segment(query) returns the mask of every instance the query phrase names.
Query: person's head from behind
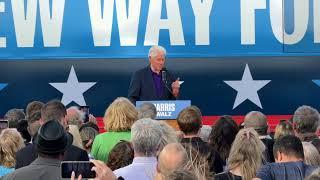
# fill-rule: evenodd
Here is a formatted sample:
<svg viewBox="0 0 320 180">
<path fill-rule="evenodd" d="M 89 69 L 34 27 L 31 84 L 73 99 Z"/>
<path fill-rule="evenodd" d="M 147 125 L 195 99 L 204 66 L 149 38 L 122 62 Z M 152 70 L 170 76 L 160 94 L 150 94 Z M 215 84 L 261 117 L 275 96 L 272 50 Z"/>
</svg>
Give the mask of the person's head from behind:
<svg viewBox="0 0 320 180">
<path fill-rule="evenodd" d="M 302 142 L 303 146 L 304 154 L 304 162 L 309 165 L 316 166 L 320 166 L 320 155 L 317 149 L 312 143 L 308 142 Z"/>
<path fill-rule="evenodd" d="M 91 147 L 92 149 L 93 142 L 95 138 L 98 134 L 98 131 L 91 127 L 84 127 L 80 129 L 80 134 L 82 142 L 82 144 L 85 150 L 89 153 L 91 152 Z"/>
<path fill-rule="evenodd" d="M 116 144 L 110 152 L 106 163 L 109 168 L 114 171 L 115 170 L 126 166 L 131 164 L 133 160 L 134 156 L 134 151 L 130 142 L 126 141 L 120 141 L 120 142 Z"/>
<path fill-rule="evenodd" d="M 28 131 L 31 136 L 34 137 L 40 127 L 40 123 L 39 121 L 41 118 L 41 109 L 44 105 L 45 104 L 39 101 L 32 101 L 27 105 L 26 112 L 26 116 L 28 123 Z"/>
<path fill-rule="evenodd" d="M 21 135 L 16 129 L 12 128 L 8 128 L 3 130 L 2 131 L 0 134 L 0 164 L 5 167 L 10 168 L 14 167 L 16 162 L 16 152 L 23 148 L 25 145 L 24 146 L 24 141 Z"/>
<path fill-rule="evenodd" d="M 33 101 L 29 103 L 26 108 L 26 115 L 28 119 L 32 114 L 33 114 L 37 112 L 41 111 L 41 109 L 44 105 L 45 104 L 39 101 Z"/>
<path fill-rule="evenodd" d="M 178 180 L 179 179 L 183 180 L 188 179 L 201 180 L 212 179 L 212 175 L 209 170 L 209 167 L 207 159 L 199 154 L 198 150 L 194 149 L 191 144 L 180 144 L 176 143 L 174 144 L 170 144 L 164 148 L 159 157 L 156 176 L 155 177 L 156 180 L 170 180 L 174 179 Z"/>
<path fill-rule="evenodd" d="M 143 103 L 138 109 L 138 119 L 147 118 L 155 119 L 157 114 L 157 111 L 155 105 L 151 103 L 147 102 Z"/>
<path fill-rule="evenodd" d="M 25 119 L 25 112 L 24 114 L 23 109 L 11 109 L 4 115 L 4 119 L 7 120 L 8 120 L 9 126 L 9 128 L 16 128 L 19 121 L 23 119 Z"/>
<path fill-rule="evenodd" d="M 148 56 L 152 71 L 159 73 L 165 66 L 166 56 L 166 52 L 165 48 L 161 46 L 155 46 L 157 45 L 153 46 L 149 49 L 149 53 Z"/>
<path fill-rule="evenodd" d="M 110 104 L 106 111 L 104 116 L 103 121 L 105 125 L 105 130 L 108 131 L 120 132 L 123 131 L 129 131 L 131 128 L 132 124 L 136 121 L 138 117 L 138 113 L 134 105 L 126 98 L 122 97 L 118 97 Z"/>
<path fill-rule="evenodd" d="M 78 107 L 74 106 L 71 107 L 67 109 L 67 113 L 66 117 L 65 117 L 68 124 L 69 125 L 75 125 L 79 127 L 80 128 L 83 122 L 83 118 L 84 114 L 80 111 Z"/>
<path fill-rule="evenodd" d="M 158 151 L 159 153 L 167 144 L 172 143 L 176 143 L 178 142 L 178 138 L 174 129 L 169 125 L 165 122 L 161 121 L 159 121 L 160 129 L 162 133 L 162 135 Z"/>
<path fill-rule="evenodd" d="M 40 127 L 39 131 L 34 144 L 35 144 L 38 154 L 40 157 L 56 159 L 62 160 L 64 155 L 64 153 L 68 147 L 72 144 L 72 137 L 67 133 L 65 129 L 58 120 L 53 120 L 48 121 Z"/>
<path fill-rule="evenodd" d="M 265 148 L 264 144 L 263 144 L 255 130 L 251 128 L 246 128 L 239 131 L 232 145 L 229 156 L 228 161 L 229 170 L 233 170 L 237 168 L 240 168 L 242 179 L 251 179 L 255 177 L 256 175 L 257 170 L 261 167 L 262 163 L 263 152 Z"/>
<path fill-rule="evenodd" d="M 286 121 L 281 121 L 276 127 L 274 137 L 274 139 L 277 139 L 282 136 L 289 135 L 294 135 L 294 132 L 292 124 Z"/>
<path fill-rule="evenodd" d="M 167 144 L 160 153 L 158 157 L 158 163 L 157 167 L 156 176 L 165 176 L 182 166 L 184 166 L 188 163 L 189 159 L 187 153 L 187 152 L 183 146 L 179 143 L 170 143 L 172 144 Z"/>
<path fill-rule="evenodd" d="M 212 147 L 218 151 L 220 155 L 223 160 L 226 160 L 229 154 L 231 147 L 232 144 L 239 130 L 237 125 L 235 121 L 229 116 L 221 116 L 216 123 L 212 128 L 212 130 L 209 136 L 209 142 Z"/>
<path fill-rule="evenodd" d="M 180 129 L 186 136 L 189 135 L 198 135 L 198 133 L 200 129 L 202 126 L 202 118 L 198 111 L 193 107 L 190 106 L 182 110 L 179 114 L 177 120 L 178 125 Z"/>
<path fill-rule="evenodd" d="M 309 106 L 304 105 L 300 107 L 294 112 L 293 118 L 294 128 L 295 129 L 297 134 L 314 133 L 316 132 L 319 124 L 319 112 L 315 109 Z"/>
<path fill-rule="evenodd" d="M 152 157 L 156 156 L 159 146 L 162 135 L 160 128 L 159 122 L 156 121 L 149 118 L 145 118 L 137 121 L 132 125 L 131 134 L 131 141 L 135 153 L 135 157 Z"/>
<path fill-rule="evenodd" d="M 257 131 L 257 132 L 260 136 L 263 135 L 267 135 L 268 129 L 267 119 L 265 115 L 262 113 L 258 111 L 252 111 L 247 114 L 246 115 L 244 119 L 244 127 L 247 128 L 252 128 Z"/>
<path fill-rule="evenodd" d="M 302 144 L 299 138 L 293 135 L 286 135 L 288 136 L 283 136 L 276 140 L 273 147 L 273 152 L 275 159 L 276 162 L 290 162 L 303 161 L 304 159 L 304 153 Z"/>
<path fill-rule="evenodd" d="M 67 125 L 67 123 L 65 117 L 67 113 L 66 111 L 66 107 L 59 101 L 57 100 L 54 100 L 50 101 L 43 106 L 41 110 L 41 124 L 43 124 L 51 120 L 55 120 L 59 121 L 65 128 Z"/>
</svg>

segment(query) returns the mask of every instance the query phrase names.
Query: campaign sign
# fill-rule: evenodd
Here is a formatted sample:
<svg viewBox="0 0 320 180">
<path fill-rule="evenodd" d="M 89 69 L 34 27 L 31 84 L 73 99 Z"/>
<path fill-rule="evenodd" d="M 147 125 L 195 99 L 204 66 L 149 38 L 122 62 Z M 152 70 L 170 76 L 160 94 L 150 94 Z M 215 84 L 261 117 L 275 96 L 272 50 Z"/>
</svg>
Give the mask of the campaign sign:
<svg viewBox="0 0 320 180">
<path fill-rule="evenodd" d="M 156 119 L 165 120 L 171 119 L 175 119 L 177 118 L 180 111 L 187 107 L 191 105 L 191 100 L 169 100 L 167 101 L 137 101 L 136 103 L 136 107 L 139 108 L 140 108 L 142 104 L 147 102 L 150 103 L 154 104 L 157 110 L 157 114 Z"/>
</svg>

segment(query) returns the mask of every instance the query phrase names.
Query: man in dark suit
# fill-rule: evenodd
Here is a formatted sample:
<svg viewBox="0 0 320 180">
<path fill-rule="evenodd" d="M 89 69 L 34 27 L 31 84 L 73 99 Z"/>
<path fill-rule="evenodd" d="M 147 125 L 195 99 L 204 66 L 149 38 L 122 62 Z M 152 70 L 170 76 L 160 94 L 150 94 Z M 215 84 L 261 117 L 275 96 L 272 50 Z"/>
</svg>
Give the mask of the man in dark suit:
<svg viewBox="0 0 320 180">
<path fill-rule="evenodd" d="M 163 47 L 159 46 L 152 46 L 149 51 L 149 55 L 148 56 L 150 64 L 146 67 L 135 72 L 132 77 L 131 82 L 129 87 L 128 96 L 131 102 L 135 104 L 136 101 L 161 100 L 172 100 L 176 99 L 179 95 L 180 84 L 178 79 L 175 80 L 169 72 L 165 70 L 165 63 L 166 51 Z"/>
<path fill-rule="evenodd" d="M 4 179 L 12 180 L 10 179 L 18 180 L 31 179 L 36 180 L 40 180 L 44 179 L 49 180 L 53 180 L 60 179 L 60 163 L 63 158 L 65 150 L 71 145 L 72 141 L 70 137 L 61 124 L 56 120 L 51 120 L 47 122 L 40 128 L 39 133 L 35 141 L 35 145 L 39 156 L 29 165 L 19 169 L 7 175 Z"/>
<path fill-rule="evenodd" d="M 51 101 L 44 105 L 41 109 L 41 118 L 38 122 L 42 125 L 47 122 L 52 120 L 55 119 L 59 120 L 60 124 L 65 128 L 67 128 L 67 123 L 65 118 L 66 114 L 66 109 L 64 105 L 59 101 L 53 100 L 55 101 Z M 31 144 L 18 151 L 16 155 L 16 169 L 29 165 L 32 162 L 37 158 L 38 154 L 34 143 Z M 88 155 L 86 151 L 77 147 L 73 145 L 71 145 L 66 149 L 65 154 L 63 160 L 68 161 L 87 161 L 89 160 Z M 72 138 L 72 136 L 70 133 L 70 137 Z"/>
</svg>

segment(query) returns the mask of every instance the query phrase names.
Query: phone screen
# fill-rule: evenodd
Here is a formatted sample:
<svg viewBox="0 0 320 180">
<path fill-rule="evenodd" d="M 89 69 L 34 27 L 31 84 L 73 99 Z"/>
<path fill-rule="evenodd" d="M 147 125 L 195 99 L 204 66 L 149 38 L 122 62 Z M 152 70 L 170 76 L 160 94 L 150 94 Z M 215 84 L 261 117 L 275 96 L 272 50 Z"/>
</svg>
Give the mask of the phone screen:
<svg viewBox="0 0 320 180">
<path fill-rule="evenodd" d="M 8 120 L 0 120 L 0 129 L 5 129 L 9 127 Z"/>
<path fill-rule="evenodd" d="M 71 174 L 73 170 L 74 171 L 76 176 L 76 179 L 81 173 L 82 178 L 95 178 L 96 176 L 96 175 L 95 171 L 91 171 L 91 170 L 94 165 L 92 162 L 86 161 L 64 161 L 62 162 L 61 163 L 61 177 L 64 178 L 71 178 Z"/>
<path fill-rule="evenodd" d="M 89 121 L 89 112 L 90 114 L 89 110 L 89 106 L 80 106 L 79 110 L 80 109 L 83 113 L 84 112 L 85 119 L 84 120 L 85 123 Z"/>
</svg>

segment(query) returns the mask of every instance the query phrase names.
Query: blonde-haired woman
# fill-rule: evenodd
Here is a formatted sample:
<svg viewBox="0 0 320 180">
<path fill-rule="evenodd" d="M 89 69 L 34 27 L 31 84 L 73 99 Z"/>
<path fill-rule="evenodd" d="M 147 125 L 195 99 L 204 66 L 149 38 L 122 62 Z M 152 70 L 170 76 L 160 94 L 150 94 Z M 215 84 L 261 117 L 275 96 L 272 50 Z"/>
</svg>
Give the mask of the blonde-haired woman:
<svg viewBox="0 0 320 180">
<path fill-rule="evenodd" d="M 110 151 L 120 140 L 130 141 L 131 137 L 131 128 L 132 124 L 136 121 L 138 117 L 138 113 L 135 107 L 128 99 L 123 97 L 119 97 L 113 101 L 107 109 L 104 116 L 103 121 L 105 125 L 105 129 L 107 132 L 97 135 L 95 139 L 91 150 L 92 154 L 95 159 L 100 160 L 106 162 Z"/>
<path fill-rule="evenodd" d="M 228 179 L 245 180 L 251 180 L 256 177 L 257 170 L 261 167 L 262 163 L 263 152 L 265 148 L 257 133 L 254 129 L 250 128 L 246 128 L 239 131 L 232 145 L 229 156 L 227 161 L 228 167 L 228 171 L 215 175 L 216 180 Z"/>
<path fill-rule="evenodd" d="M 8 128 L 1 131 L 0 138 L 0 165 L 1 163 L 0 170 L 0 177 L 5 175 L 13 171 L 14 171 L 14 167 L 16 162 L 16 152 L 25 146 L 24 141 L 20 133 L 15 129 Z"/>
</svg>

